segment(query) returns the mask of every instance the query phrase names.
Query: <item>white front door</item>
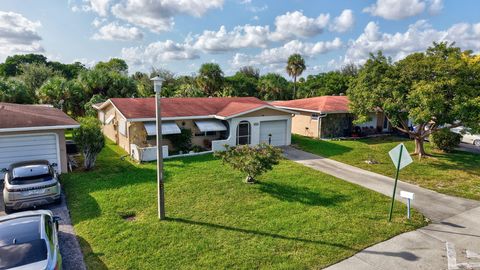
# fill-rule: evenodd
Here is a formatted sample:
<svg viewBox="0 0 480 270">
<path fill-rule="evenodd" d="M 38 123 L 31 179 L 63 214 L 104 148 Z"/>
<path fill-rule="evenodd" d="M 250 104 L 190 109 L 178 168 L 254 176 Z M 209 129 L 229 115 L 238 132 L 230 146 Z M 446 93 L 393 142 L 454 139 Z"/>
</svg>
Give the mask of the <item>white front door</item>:
<svg viewBox="0 0 480 270">
<path fill-rule="evenodd" d="M 275 121 L 264 121 L 260 122 L 260 143 L 265 143 L 270 144 L 274 146 L 281 146 L 286 145 L 287 124 L 287 120 L 277 120 Z"/>
<path fill-rule="evenodd" d="M 58 139 L 56 134 L 30 134 L 26 135 L 0 136 L 0 170 L 4 168 L 8 168 L 10 164 L 23 161 L 40 160 L 47 160 L 51 163 L 58 163 L 57 169 L 59 173 L 61 171 L 60 156 L 58 147 L 59 147 Z M 0 172 L 0 177 L 3 177 L 3 173 Z"/>
</svg>

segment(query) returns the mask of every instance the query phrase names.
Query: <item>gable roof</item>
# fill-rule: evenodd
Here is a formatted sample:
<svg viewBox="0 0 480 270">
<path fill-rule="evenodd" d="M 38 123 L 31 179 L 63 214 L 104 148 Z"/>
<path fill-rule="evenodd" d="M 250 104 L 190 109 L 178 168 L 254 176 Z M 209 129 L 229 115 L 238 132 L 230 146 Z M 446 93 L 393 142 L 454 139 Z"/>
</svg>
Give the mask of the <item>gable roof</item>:
<svg viewBox="0 0 480 270">
<path fill-rule="evenodd" d="M 228 118 L 265 108 L 269 108 L 280 111 L 292 113 L 292 112 L 275 107 L 266 102 L 253 97 L 213 97 L 209 98 L 161 98 L 161 114 L 162 118 L 178 118 L 201 117 L 224 118 Z M 150 119 L 156 117 L 155 102 L 155 98 L 111 98 L 101 105 L 95 105 L 94 108 L 101 109 L 105 108 L 108 104 L 112 104 L 123 116 L 126 120 L 143 119 Z"/>
<path fill-rule="evenodd" d="M 294 110 L 298 110 L 314 112 L 323 113 L 345 113 L 349 112 L 349 100 L 347 96 L 322 96 L 318 97 L 299 99 L 287 101 L 277 101 L 271 102 L 271 104 L 278 107 L 283 108 Z"/>
<path fill-rule="evenodd" d="M 8 103 L 0 103 L 0 132 L 37 130 L 58 129 L 75 128 L 80 127 L 78 123 L 60 110 L 50 106 L 40 105 L 28 105 Z"/>
</svg>

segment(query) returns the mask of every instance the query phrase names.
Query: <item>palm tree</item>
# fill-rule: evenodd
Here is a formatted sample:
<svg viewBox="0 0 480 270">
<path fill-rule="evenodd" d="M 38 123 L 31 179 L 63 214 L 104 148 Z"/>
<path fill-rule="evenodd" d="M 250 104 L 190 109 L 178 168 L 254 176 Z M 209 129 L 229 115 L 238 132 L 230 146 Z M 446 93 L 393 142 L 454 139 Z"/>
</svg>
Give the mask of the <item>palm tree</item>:
<svg viewBox="0 0 480 270">
<path fill-rule="evenodd" d="M 300 54 L 292 54 L 288 59 L 286 70 L 289 76 L 294 78 L 294 82 L 293 99 L 297 98 L 296 97 L 296 83 L 297 77 L 301 75 L 306 68 L 304 60 Z"/>
</svg>

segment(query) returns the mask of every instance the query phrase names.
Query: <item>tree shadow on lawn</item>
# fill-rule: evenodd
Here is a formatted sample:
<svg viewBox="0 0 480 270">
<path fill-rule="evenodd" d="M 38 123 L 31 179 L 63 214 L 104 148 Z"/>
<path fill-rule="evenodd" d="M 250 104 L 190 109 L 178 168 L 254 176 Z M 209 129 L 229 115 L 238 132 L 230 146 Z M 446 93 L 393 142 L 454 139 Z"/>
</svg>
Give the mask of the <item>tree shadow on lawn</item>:
<svg viewBox="0 0 480 270">
<path fill-rule="evenodd" d="M 171 217 L 167 217 L 167 221 L 187 224 L 207 227 L 211 228 L 243 233 L 248 234 L 273 238 L 278 239 L 295 241 L 313 244 L 327 245 L 339 248 L 353 251 L 357 252 L 360 250 L 345 245 L 340 243 L 330 242 L 319 240 L 307 239 L 299 237 L 286 236 L 274 233 L 262 231 L 241 228 L 211 223 L 199 221 L 190 220 L 182 218 Z"/>
<path fill-rule="evenodd" d="M 105 264 L 99 257 L 105 254 L 101 253 L 95 253 L 92 249 L 88 241 L 87 241 L 82 237 L 78 235 L 77 234 L 77 238 L 81 247 L 84 259 L 85 264 L 88 270 L 89 269 L 107 270 L 109 269 Z"/>
<path fill-rule="evenodd" d="M 284 201 L 293 202 L 297 202 L 308 205 L 317 206 L 334 206 L 341 202 L 349 200 L 349 196 L 341 194 L 329 192 L 321 191 L 323 192 L 317 192 L 313 190 L 306 187 L 302 187 L 286 185 L 276 182 L 257 182 L 260 187 L 260 191 L 267 193 L 271 196 L 280 200 Z"/>
<path fill-rule="evenodd" d="M 431 157 L 426 157 L 426 159 L 430 158 L 431 160 L 430 164 L 439 170 L 461 170 L 480 177 L 480 155 L 466 152 L 462 151 L 455 150 L 449 153 L 437 153 L 433 152 L 429 153 Z M 431 159 L 434 158 L 435 160 Z"/>
</svg>

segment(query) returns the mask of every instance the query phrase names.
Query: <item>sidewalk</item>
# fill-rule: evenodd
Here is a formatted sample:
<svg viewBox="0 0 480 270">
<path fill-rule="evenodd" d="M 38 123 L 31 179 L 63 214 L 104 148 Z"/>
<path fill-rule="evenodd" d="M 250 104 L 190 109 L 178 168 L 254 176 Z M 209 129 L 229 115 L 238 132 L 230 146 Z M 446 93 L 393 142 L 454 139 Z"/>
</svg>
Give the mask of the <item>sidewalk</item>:
<svg viewBox="0 0 480 270">
<path fill-rule="evenodd" d="M 423 228 L 397 236 L 391 239 L 368 248 L 347 259 L 328 268 L 332 270 L 339 269 L 436 269 L 480 269 L 480 256 L 476 258 L 480 250 L 480 202 L 471 200 L 454 197 L 442 194 L 404 182 L 398 181 L 396 200 L 404 202 L 398 193 L 403 190 L 415 193 L 414 207 L 432 220 L 432 224 Z M 289 159 L 304 165 L 331 175 L 349 182 L 357 184 L 391 197 L 394 179 L 339 162 L 308 153 L 288 146 L 283 153 Z M 447 257 L 447 242 L 449 248 Z"/>
</svg>

